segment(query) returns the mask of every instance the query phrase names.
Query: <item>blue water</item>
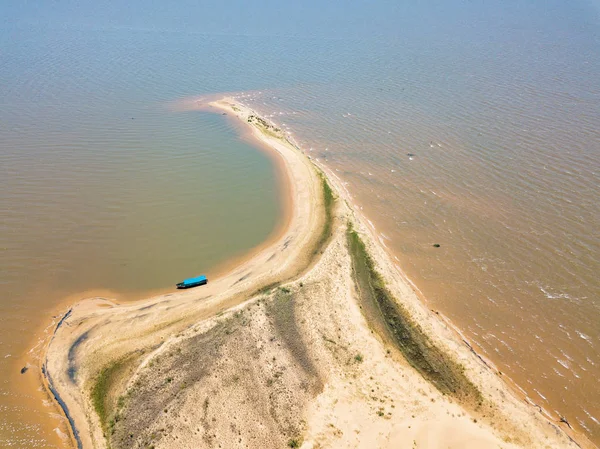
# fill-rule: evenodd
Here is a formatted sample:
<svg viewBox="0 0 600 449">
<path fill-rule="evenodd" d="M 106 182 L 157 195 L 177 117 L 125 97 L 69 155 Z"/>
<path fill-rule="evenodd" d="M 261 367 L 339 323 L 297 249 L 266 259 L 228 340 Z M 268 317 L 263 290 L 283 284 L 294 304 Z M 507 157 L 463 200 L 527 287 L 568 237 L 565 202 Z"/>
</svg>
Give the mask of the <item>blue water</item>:
<svg viewBox="0 0 600 449">
<path fill-rule="evenodd" d="M 2 325 L 11 335 L 27 333 L 69 289 L 109 288 L 133 293 L 166 286 L 182 271 L 191 276 L 263 241 L 275 225 L 279 207 L 273 167 L 266 156 L 239 139 L 221 115 L 171 112 L 165 104 L 186 96 L 220 92 L 246 92 L 244 100 L 290 131 L 303 147 L 339 173 L 402 267 L 425 294 L 430 304 L 450 317 L 506 373 L 516 380 L 533 400 L 599 441 L 600 309 L 600 206 L 600 4 L 596 1 L 504 1 L 468 2 L 454 0 L 415 2 L 233 2 L 185 2 L 152 6 L 140 1 L 13 3 L 0 5 L 0 202 L 4 218 L 0 224 Z M 10 374 L 0 386 L 0 445 L 51 447 L 57 441 L 45 423 L 48 413 L 14 386 L 23 378 Z M 2 374 L 11 372 L 26 360 L 27 336 L 0 341 Z M 51 274 L 35 294 L 19 296 L 19 310 L 13 300 L 23 274 L 37 270 Z M 442 242 L 441 251 L 432 252 L 431 242 Z M 208 209 L 189 208 L 199 199 Z M 197 239 L 199 228 L 209 239 Z M 61 263 L 49 267 L 59 254 Z"/>
</svg>

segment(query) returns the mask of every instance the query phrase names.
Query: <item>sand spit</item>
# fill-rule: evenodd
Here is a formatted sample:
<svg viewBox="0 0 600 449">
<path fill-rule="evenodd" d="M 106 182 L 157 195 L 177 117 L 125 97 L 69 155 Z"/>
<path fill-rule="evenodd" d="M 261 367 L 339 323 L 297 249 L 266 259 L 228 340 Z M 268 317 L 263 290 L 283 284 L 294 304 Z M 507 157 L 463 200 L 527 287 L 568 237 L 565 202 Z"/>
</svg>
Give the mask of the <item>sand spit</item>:
<svg viewBox="0 0 600 449">
<path fill-rule="evenodd" d="M 122 306 L 103 298 L 93 298 L 74 304 L 47 347 L 45 371 L 73 423 L 83 448 L 282 448 L 286 447 L 411 448 L 546 448 L 593 447 L 584 438 L 572 435 L 511 392 L 497 372 L 484 363 L 443 320 L 424 306 L 350 202 L 338 179 L 287 141 L 277 127 L 231 97 L 209 103 L 195 99 L 182 103 L 184 109 L 211 109 L 231 116 L 282 161 L 289 181 L 291 214 L 285 230 L 274 240 L 225 275 L 196 290 L 165 295 Z"/>
</svg>

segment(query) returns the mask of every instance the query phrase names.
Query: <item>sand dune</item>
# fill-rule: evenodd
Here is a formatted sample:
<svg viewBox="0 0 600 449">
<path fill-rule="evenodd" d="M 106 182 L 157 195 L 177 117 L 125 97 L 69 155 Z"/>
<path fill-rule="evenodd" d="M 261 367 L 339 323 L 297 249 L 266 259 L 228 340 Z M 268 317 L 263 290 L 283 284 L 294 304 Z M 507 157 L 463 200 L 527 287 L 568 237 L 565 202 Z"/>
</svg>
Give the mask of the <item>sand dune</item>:
<svg viewBox="0 0 600 449">
<path fill-rule="evenodd" d="M 230 115 L 282 161 L 289 182 L 290 216 L 286 230 L 230 272 L 198 289 L 120 305 L 103 298 L 92 298 L 73 305 L 48 345 L 45 370 L 47 381 L 72 421 L 74 443 L 86 448 L 233 448 L 237 447 L 266 448 L 300 447 L 307 448 L 544 448 L 593 447 L 584 438 L 555 423 L 514 394 L 492 367 L 479 358 L 447 323 L 423 305 L 351 202 L 338 179 L 287 141 L 279 129 L 230 97 L 209 104 L 199 99 L 186 100 L 177 106 L 186 109 L 206 108 Z"/>
</svg>

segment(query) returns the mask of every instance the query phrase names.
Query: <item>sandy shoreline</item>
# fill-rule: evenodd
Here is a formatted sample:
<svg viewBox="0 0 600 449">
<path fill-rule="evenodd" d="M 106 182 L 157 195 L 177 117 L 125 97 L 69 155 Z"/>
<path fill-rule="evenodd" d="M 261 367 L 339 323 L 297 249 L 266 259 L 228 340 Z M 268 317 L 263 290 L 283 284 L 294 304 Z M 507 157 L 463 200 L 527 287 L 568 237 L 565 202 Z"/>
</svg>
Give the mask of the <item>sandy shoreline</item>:
<svg viewBox="0 0 600 449">
<path fill-rule="evenodd" d="M 113 315 L 115 309 L 119 309 L 119 315 L 124 316 L 133 311 L 152 308 L 162 309 L 164 313 L 157 321 L 164 323 L 175 322 L 175 328 L 180 329 L 184 323 L 190 323 L 228 308 L 248 298 L 235 295 L 248 295 L 248 291 L 273 282 L 275 277 L 289 277 L 297 275 L 306 258 L 305 247 L 310 245 L 314 232 L 320 226 L 319 201 L 313 177 L 317 176 L 311 164 L 292 150 L 281 143 L 277 143 L 272 150 L 278 151 L 286 169 L 285 177 L 289 183 L 290 198 L 296 199 L 290 205 L 290 218 L 281 233 L 271 242 L 267 242 L 251 257 L 243 256 L 233 270 L 217 279 L 213 279 L 202 289 L 165 294 L 145 301 L 118 305 L 107 299 L 98 297 L 81 301 L 73 306 L 71 320 L 80 315 L 78 326 L 85 323 L 87 330 L 103 320 L 103 315 Z M 85 404 L 78 391 L 67 375 L 70 338 L 69 326 L 62 326 L 48 345 L 46 356 L 46 368 L 54 380 L 56 387 L 68 408 L 81 434 L 84 447 L 90 447 L 94 438 L 94 418 L 89 416 L 89 404 Z M 150 347 L 169 336 L 169 324 L 163 330 L 150 338 Z M 105 362 L 117 354 L 111 351 L 100 359 Z M 220 298 L 218 293 L 221 289 L 227 291 L 225 298 Z M 143 334 L 146 322 L 137 331 Z M 195 306 L 199 301 L 205 301 L 200 307 Z M 127 347 L 121 352 L 127 352 L 131 349 Z M 264 144 L 271 145 L 267 138 Z M 246 278 L 252 273 L 252 280 Z M 291 239 L 296 244 L 290 245 Z"/>
<path fill-rule="evenodd" d="M 578 447 L 570 438 L 575 438 L 581 447 L 593 447 L 590 442 L 549 420 L 512 393 L 492 366 L 477 354 L 449 323 L 423 305 L 411 285 L 381 245 L 364 217 L 354 208 L 340 179 L 289 143 L 274 126 L 231 98 L 208 103 L 193 99 L 179 103 L 180 109 L 217 109 L 249 131 L 279 165 L 278 170 L 287 182 L 287 217 L 273 237 L 250 254 L 229 264 L 206 288 L 163 295 L 142 301 L 118 305 L 104 298 L 91 298 L 75 304 L 57 327 L 47 349 L 45 371 L 75 427 L 81 447 L 106 447 L 106 423 L 102 424 L 90 394 L 107 366 L 118 362 L 106 404 L 125 402 L 115 413 L 124 413 L 146 394 L 136 381 L 156 382 L 157 377 L 147 370 L 164 362 L 166 352 L 173 354 L 199 350 L 188 342 L 211 335 L 226 319 L 246 339 L 232 344 L 229 335 L 219 335 L 218 348 L 230 358 L 254 367 L 254 375 L 233 374 L 243 385 L 219 386 L 211 394 L 233 394 L 231 408 L 218 409 L 217 418 L 247 407 L 245 400 L 236 403 L 238 394 L 261 391 L 266 383 L 255 383 L 269 375 L 282 384 L 281 397 L 295 397 L 299 407 L 288 417 L 282 403 L 268 403 L 276 413 L 273 426 L 287 424 L 278 431 L 288 443 L 297 437 L 302 447 L 438 447 L 443 441 L 453 447 Z M 464 368 L 465 376 L 478 388 L 485 403 L 472 408 L 436 390 L 382 338 L 375 336 L 357 298 L 353 260 L 346 242 L 346 223 L 353 223 L 389 289 L 435 346 Z M 157 447 L 211 447 L 218 424 L 204 422 L 192 405 L 202 400 L 211 381 L 202 377 L 203 382 L 185 383 L 185 391 L 164 399 L 181 413 L 171 419 L 174 428 L 154 442 Z M 333 230 L 326 246 L 314 248 L 319 243 L 326 214 L 317 167 L 324 172 L 337 197 Z M 235 426 L 249 443 L 256 440 L 275 441 L 272 433 L 252 428 L 252 419 L 242 416 Z M 292 322 L 284 316 L 284 330 L 278 323 L 278 309 L 272 305 L 285 300 L 293 301 Z M 257 367 L 237 347 L 250 342 L 259 349 L 257 359 L 265 359 Z M 220 361 L 214 368 L 225 376 L 239 369 L 239 364 L 224 367 Z M 186 378 L 194 370 L 172 367 L 173 379 Z M 112 424 L 116 447 L 123 446 L 121 426 Z M 275 374 L 268 369 L 270 357 L 285 361 Z M 182 423 L 190 423 L 199 421 L 198 438 Z M 140 432 L 132 447 L 142 447 L 146 442 Z M 240 326 L 238 313 L 252 317 Z M 204 362 L 222 360 L 213 353 Z M 268 402 L 278 395 L 267 389 Z M 292 341 L 305 341 L 300 351 Z M 271 341 L 280 341 L 278 348 L 268 346 Z M 231 436 L 219 436 L 231 444 Z M 286 337 L 292 327 L 294 339 Z M 274 283 L 287 285 L 276 290 Z"/>
</svg>

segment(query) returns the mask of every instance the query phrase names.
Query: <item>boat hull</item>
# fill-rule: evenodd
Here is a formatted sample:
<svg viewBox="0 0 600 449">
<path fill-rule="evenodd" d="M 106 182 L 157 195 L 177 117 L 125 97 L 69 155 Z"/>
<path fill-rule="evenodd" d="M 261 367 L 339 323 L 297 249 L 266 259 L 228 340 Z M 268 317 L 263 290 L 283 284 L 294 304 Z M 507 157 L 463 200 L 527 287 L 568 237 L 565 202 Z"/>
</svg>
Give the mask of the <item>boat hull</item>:
<svg viewBox="0 0 600 449">
<path fill-rule="evenodd" d="M 187 289 L 196 287 L 204 285 L 208 283 L 207 279 L 202 281 L 200 281 L 193 283 L 188 284 L 180 283 L 176 284 L 177 289 Z"/>
</svg>

